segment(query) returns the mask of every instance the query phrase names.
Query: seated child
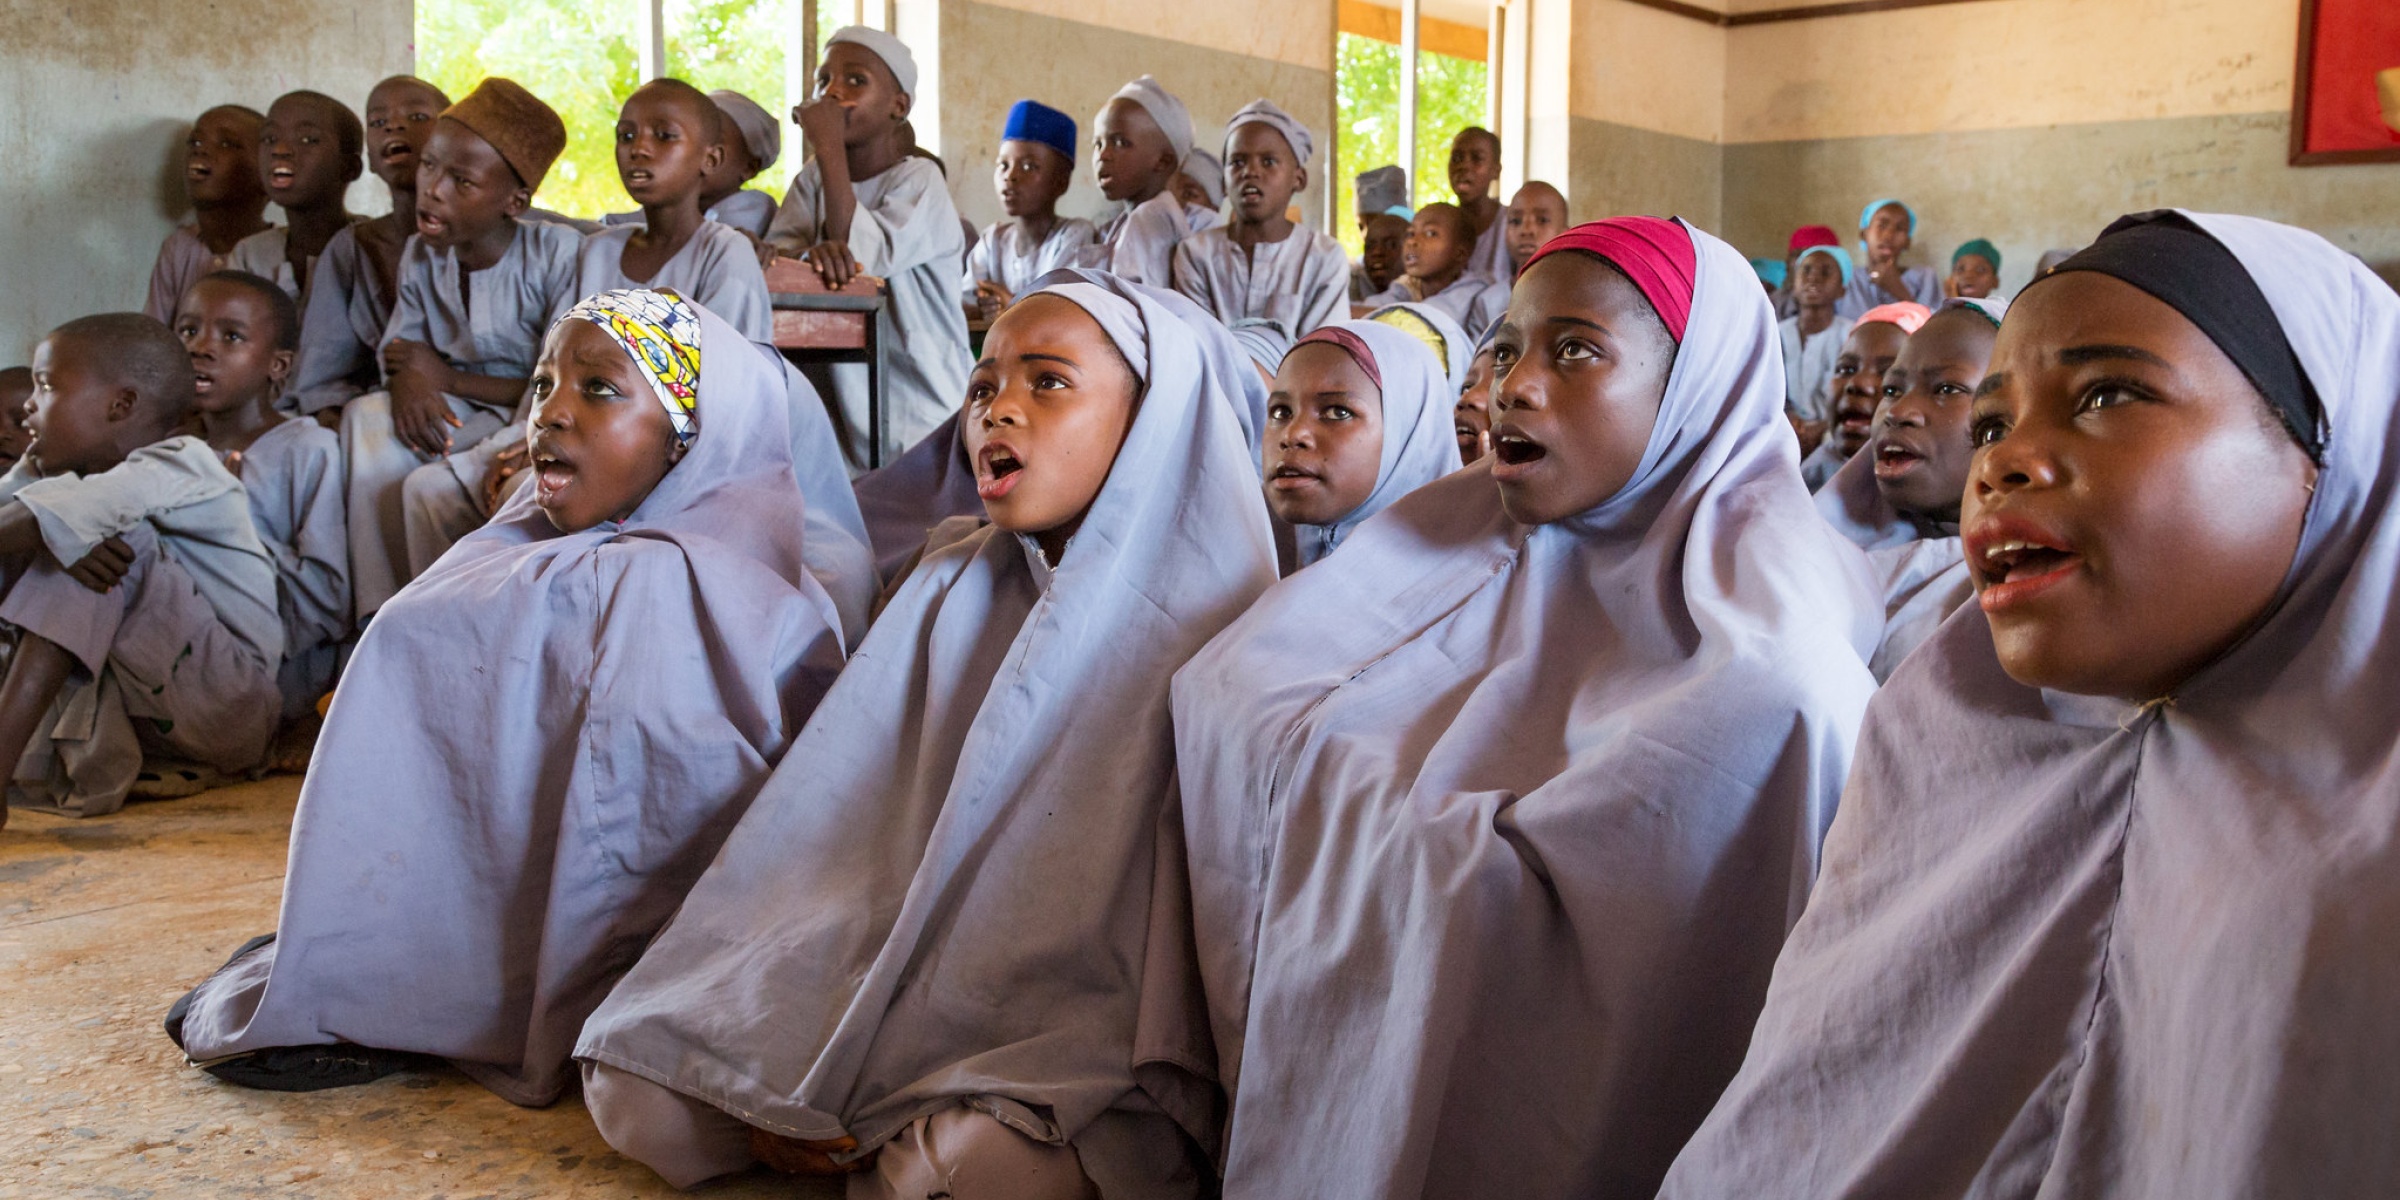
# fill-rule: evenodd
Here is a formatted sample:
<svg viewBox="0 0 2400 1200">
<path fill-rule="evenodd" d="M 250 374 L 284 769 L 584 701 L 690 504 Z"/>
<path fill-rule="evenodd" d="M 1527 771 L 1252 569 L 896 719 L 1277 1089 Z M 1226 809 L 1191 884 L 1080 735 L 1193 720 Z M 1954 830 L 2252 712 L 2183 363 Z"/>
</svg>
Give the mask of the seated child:
<svg viewBox="0 0 2400 1200">
<path fill-rule="evenodd" d="M 2400 1056 L 2386 999 L 2400 989 L 2400 951 L 2387 920 L 2400 872 L 2400 709 L 2390 698 L 2400 658 L 2393 581 L 2400 568 L 2393 433 L 2400 382 L 2400 299 L 2353 257 L 2310 232 L 2244 217 L 2154 211 L 2125 218 L 2014 300 L 1969 420 L 1974 447 L 1961 524 L 1981 616 L 1950 620 L 1901 667 L 1870 711 L 1815 891 L 1783 951 L 1743 1068 L 1676 1164 L 1662 1195 L 1685 1198 L 1904 1195 L 2314 1197 L 2395 1195 L 2400 1169 L 2386 1136 L 2400 1118 Z"/>
<path fill-rule="evenodd" d="M 0 473 L 11 467 L 23 456 L 30 438 L 26 425 L 26 406 L 34 391 L 34 383 L 30 367 L 11 367 L 0 370 Z"/>
<path fill-rule="evenodd" d="M 1570 226 L 1566 199 L 1553 185 L 1540 181 L 1529 181 L 1522 186 L 1506 210 L 1505 244 L 1513 264 L 1528 263 L 1547 241 Z"/>
<path fill-rule="evenodd" d="M 1232 1112 L 1223 1176 L 1226 1196 L 1590 1197 L 1646 1195 L 1738 1065 L 1778 947 L 1800 908 L 1872 684 L 1861 660 L 1880 616 L 1854 549 L 1813 514 L 1793 468 L 1769 309 L 1738 252 L 1678 221 L 1615 217 L 1554 237 L 1521 274 L 1497 338 L 1492 461 L 1421 486 L 1351 534 L 1338 553 L 1274 587 L 1176 675 L 1172 712 L 1198 956 L 1217 1071 Z"/>
<path fill-rule="evenodd" d="M 1951 300 L 1912 335 L 1884 379 L 1871 438 L 1816 495 L 1816 505 L 1834 527 L 1867 551 L 1885 599 L 1885 631 L 1869 666 L 1880 682 L 1972 594 L 1957 533 L 1970 453 L 1967 414 L 1986 371 L 2006 302 L 1988 300 Z"/>
<path fill-rule="evenodd" d="M 339 439 L 313 420 L 287 417 L 273 408 L 291 366 L 300 317 L 288 294 L 261 276 L 227 270 L 206 276 L 186 295 L 173 328 L 190 354 L 201 437 L 243 484 L 255 533 L 275 564 L 278 607 L 284 634 L 278 679 L 284 724 L 306 719 L 333 684 L 340 642 L 350 632 L 352 611 Z"/>
<path fill-rule="evenodd" d="M 434 530 L 420 523 L 414 538 L 405 515 L 408 476 L 427 464 L 442 466 L 466 487 L 480 486 L 496 447 L 482 444 L 515 421 L 544 329 L 573 301 L 581 234 L 570 227 L 521 219 L 535 190 L 565 143 L 565 128 L 553 110 L 515 82 L 492 76 L 442 114 L 420 155 L 417 231 L 401 262 L 397 301 L 380 348 L 388 391 L 362 396 L 344 406 L 341 429 L 349 475 L 347 500 L 353 593 L 361 626 L 397 591 L 448 548 Z M 454 453 L 467 455 L 459 470 L 446 465 Z"/>
<path fill-rule="evenodd" d="M 747 806 L 839 667 L 837 622 L 827 597 L 801 565 L 802 504 L 786 454 L 788 397 L 781 374 L 740 333 L 685 299 L 627 290 L 586 298 L 550 331 L 530 386 L 536 483 L 387 606 L 362 636 L 302 787 L 277 931 L 246 946 L 169 1011 L 167 1033 L 214 1075 L 246 1086 L 295 1091 L 360 1083 L 437 1054 L 513 1103 L 544 1106 L 573 1082 L 568 1054 L 586 1016 L 669 916 Z"/>
<path fill-rule="evenodd" d="M 987 227 L 970 248 L 965 283 L 967 305 L 988 320 L 1049 271 L 1077 264 L 1085 251 L 1096 243 L 1096 233 L 1088 220 L 1059 217 L 1055 206 L 1071 184 L 1078 144 L 1075 123 L 1064 113 L 1030 100 L 1020 100 L 1009 110 L 995 168 L 995 184 L 1007 219 Z"/>
<path fill-rule="evenodd" d="M 1780 320 L 1779 330 L 1786 383 L 1786 412 L 1800 434 L 1803 458 L 1813 452 L 1832 424 L 1836 362 L 1854 324 L 1834 310 L 1852 272 L 1848 255 L 1840 246 L 1813 246 L 1800 251 L 1790 291 L 1797 305 L 1793 314 Z"/>
<path fill-rule="evenodd" d="M 280 708 L 275 677 L 285 638 L 278 615 L 275 565 L 254 531 L 242 485 L 201 439 L 179 434 L 194 400 L 190 356 L 167 327 L 138 314 L 102 314 L 71 321 L 50 332 L 35 348 L 27 425 L 34 441 L 0 483 L 0 626 L 14 641 L 0 685 L 0 762 L 14 764 L 8 802 L 76 815 L 111 813 L 121 806 L 148 756 L 172 756 L 228 773 L 249 770 L 264 759 Z"/>
<path fill-rule="evenodd" d="M 1441 361 L 1423 344 L 1391 325 L 1374 321 L 1346 321 L 1323 327 L 1299 340 L 1281 362 L 1269 395 L 1263 460 L 1267 509 L 1292 531 L 1295 552 L 1284 573 L 1310 566 L 1334 551 L 1352 530 L 1400 497 L 1457 468 L 1454 440 L 1445 442 L 1453 399 Z"/>
<path fill-rule="evenodd" d="M 1357 305 L 1388 287 L 1391 278 L 1398 273 L 1398 256 L 1407 221 L 1413 216 L 1405 172 L 1395 165 L 1386 165 L 1361 173 L 1354 178 L 1355 217 L 1363 241 L 1361 258 L 1352 263 L 1351 303 Z M 1379 219 L 1388 216 L 1398 218 L 1399 226 L 1384 225 L 1391 237 L 1381 281 L 1369 286 L 1365 255 L 1374 245 L 1373 232 Z"/>
<path fill-rule="evenodd" d="M 156 259 L 143 312 L 162 324 L 171 318 L 182 296 L 200 276 L 223 267 L 227 257 L 241 240 L 270 227 L 262 217 L 268 200 L 258 169 L 258 137 L 266 117 L 241 105 L 222 105 L 203 112 L 187 136 L 185 182 L 194 220 L 177 226 L 164 241 Z"/>
<path fill-rule="evenodd" d="M 1468 218 L 1455 206 L 1439 202 L 1420 207 L 1409 229 L 1402 255 L 1404 274 L 1389 289 L 1369 300 L 1370 307 L 1413 301 L 1442 310 L 1472 336 L 1489 327 L 1506 307 L 1509 285 L 1473 273 L 1469 268 L 1475 247 Z"/>
<path fill-rule="evenodd" d="M 840 288 L 860 274 L 882 277 L 888 290 L 885 308 L 876 319 L 883 353 L 881 459 L 887 461 L 940 424 L 962 396 L 971 355 L 958 287 L 966 245 L 959 216 L 938 163 L 911 153 L 914 138 L 904 128 L 917 89 L 917 68 L 908 48 L 890 34 L 852 25 L 834 33 L 816 73 L 817 94 L 795 112 L 815 156 L 795 176 L 766 239 L 773 252 L 808 260 L 828 288 Z M 868 425 L 866 365 L 852 363 L 811 370 L 811 380 L 837 403 L 858 445 L 865 443 Z"/>
<path fill-rule="evenodd" d="M 1361 259 L 1353 266 L 1350 301 L 1354 305 L 1363 305 L 1390 289 L 1403 270 L 1402 254 L 1411 225 L 1411 218 L 1392 213 L 1382 213 L 1364 223 Z"/>
<path fill-rule="evenodd" d="M 1306 188 L 1313 140 L 1308 130 L 1275 105 L 1262 99 L 1243 107 L 1230 121 L 1226 144 L 1226 173 L 1233 215 L 1227 224 L 1193 233 L 1174 249 L 1173 286 L 1223 323 L 1258 317 L 1277 319 L 1298 337 L 1346 315 L 1349 263 L 1339 243 L 1327 233 L 1291 222 L 1287 213 L 1293 197 Z"/>
<path fill-rule="evenodd" d="M 1496 382 L 1495 355 L 1491 333 L 1487 333 L 1484 343 L 1476 351 L 1471 361 L 1465 386 L 1454 405 L 1454 432 L 1462 465 L 1471 465 L 1491 453 L 1490 436 L 1490 397 Z"/>
<path fill-rule="evenodd" d="M 1840 237 L 1828 226 L 1812 225 L 1795 228 L 1789 239 L 1786 258 L 1787 268 L 1787 284 L 1776 296 L 1775 311 L 1779 320 L 1797 314 L 1797 300 L 1794 289 L 1800 256 L 1815 246 L 1837 247 L 1841 245 Z M 1847 263 L 1849 255 L 1845 250 L 1841 258 Z"/>
<path fill-rule="evenodd" d="M 1509 248 L 1504 208 L 1495 194 L 1502 167 L 1501 146 L 1498 136 L 1480 127 L 1468 126 L 1453 137 L 1448 164 L 1449 181 L 1456 199 L 1456 207 L 1468 223 L 1467 239 L 1472 248 L 1465 270 L 1489 283 L 1506 283 L 1514 278 L 1517 268 Z"/>
<path fill-rule="evenodd" d="M 698 204 L 704 217 L 746 235 L 753 242 L 762 241 L 769 231 L 778 205 L 770 193 L 746 189 L 744 185 L 775 163 L 780 156 L 782 134 L 779 123 L 759 105 L 744 94 L 728 89 L 717 89 L 705 95 L 722 116 L 717 127 L 717 146 L 722 154 L 703 172 Z M 642 223 L 645 212 L 640 209 L 603 216 L 600 226 Z"/>
<path fill-rule="evenodd" d="M 226 267 L 269 279 L 306 308 L 313 265 L 335 236 L 359 219 L 347 212 L 345 199 L 349 184 L 363 173 L 364 130 L 358 117 L 333 97 L 306 90 L 287 93 L 271 105 L 258 139 L 257 167 L 269 198 L 281 208 L 286 224 L 247 237 L 228 255 Z"/>
<path fill-rule="evenodd" d="M 1147 289 L 1100 274 L 1046 284 L 1005 311 L 988 335 L 961 424 L 990 524 L 929 551 L 889 601 L 858 654 L 677 916 L 584 1027 L 585 1101 L 610 1144 L 683 1187 L 764 1160 L 783 1169 L 872 1170 L 865 1195 L 1062 1196 L 1192 1194 L 1217 1135 L 1205 1029 L 1164 1014 L 1185 1011 L 1191 976 L 1166 695 L 1172 671 L 1275 579 L 1273 546 L 1234 392 L 1249 373 L 1207 316 Z"/>
<path fill-rule="evenodd" d="M 1170 185 L 1190 219 L 1192 232 L 1225 223 L 1222 209 L 1226 195 L 1225 166 L 1216 156 L 1203 148 L 1195 146 L 1190 152 Z"/>
<path fill-rule="evenodd" d="M 1908 337 L 1931 315 L 1924 307 L 1911 303 L 1895 303 L 1868 310 L 1851 328 L 1834 363 L 1831 379 L 1832 406 L 1823 429 L 1822 442 L 1801 463 L 1804 481 L 1812 492 L 1822 488 L 1837 470 L 1863 447 L 1872 431 L 1874 413 L 1883 396 L 1885 374 L 1896 360 Z"/>
<path fill-rule="evenodd" d="M 1183 103 L 1146 74 L 1120 88 L 1094 120 L 1094 172 L 1103 196 L 1112 204 L 1096 225 L 1097 247 L 1088 260 L 1133 283 L 1162 288 L 1173 287 L 1173 254 L 1178 244 L 1193 232 L 1190 215 L 1169 186 L 1193 148 L 1192 124 Z"/>
<path fill-rule="evenodd" d="M 370 165 L 389 193 L 392 212 L 346 225 L 326 243 L 307 281 L 298 350 L 287 389 L 291 410 L 338 428 L 341 405 L 380 385 L 378 350 L 393 310 L 402 250 L 416 231 L 416 193 L 419 156 L 450 99 L 426 81 L 405 75 L 381 80 L 368 95 L 365 125 Z"/>
<path fill-rule="evenodd" d="M 1977 238 L 1964 243 L 1954 253 L 1947 289 L 1954 298 L 1981 299 L 1995 296 L 1999 287 L 2000 252 L 1987 239 Z"/>
<path fill-rule="evenodd" d="M 1928 267 L 1902 267 L 1898 259 L 1911 247 L 1915 223 L 1914 211 L 1896 198 L 1871 202 L 1862 213 L 1859 225 L 1863 257 L 1851 274 L 1849 284 L 1836 309 L 1841 316 L 1857 320 L 1869 309 L 1895 302 L 1913 302 L 1930 310 L 1944 299 L 1941 278 Z"/>
</svg>

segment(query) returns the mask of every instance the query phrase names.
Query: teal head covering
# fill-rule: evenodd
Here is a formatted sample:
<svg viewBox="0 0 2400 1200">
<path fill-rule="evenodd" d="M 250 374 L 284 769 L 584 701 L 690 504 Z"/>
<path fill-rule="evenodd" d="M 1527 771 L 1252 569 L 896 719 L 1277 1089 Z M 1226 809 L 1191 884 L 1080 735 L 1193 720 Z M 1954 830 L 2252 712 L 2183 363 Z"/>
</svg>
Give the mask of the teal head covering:
<svg viewBox="0 0 2400 1200">
<path fill-rule="evenodd" d="M 1779 259 L 1761 257 L 1750 259 L 1750 263 L 1760 280 L 1769 287 L 1779 289 L 1785 285 L 1788 275 L 1787 265 Z"/>
<path fill-rule="evenodd" d="M 2000 270 L 2002 262 L 2000 253 L 1988 239 L 1977 238 L 1968 241 L 1957 248 L 1953 255 L 1952 262 L 1954 268 L 1962 257 L 1972 255 L 1982 257 L 1989 263 L 1996 274 Z"/>
<path fill-rule="evenodd" d="M 1820 254 L 1831 258 L 1840 270 L 1843 286 L 1847 287 L 1853 268 L 1851 258 L 1841 246 L 1811 246 L 1803 251 L 1795 262 L 1795 268 L 1809 256 Z"/>
<path fill-rule="evenodd" d="M 1876 213 L 1885 207 L 1898 205 L 1908 217 L 1908 233 L 1913 237 L 1916 224 L 1916 218 L 1912 208 L 1904 202 L 1896 198 L 1885 198 L 1872 201 L 1863 209 L 1858 225 L 1860 232 L 1864 233 L 1871 224 Z"/>
</svg>

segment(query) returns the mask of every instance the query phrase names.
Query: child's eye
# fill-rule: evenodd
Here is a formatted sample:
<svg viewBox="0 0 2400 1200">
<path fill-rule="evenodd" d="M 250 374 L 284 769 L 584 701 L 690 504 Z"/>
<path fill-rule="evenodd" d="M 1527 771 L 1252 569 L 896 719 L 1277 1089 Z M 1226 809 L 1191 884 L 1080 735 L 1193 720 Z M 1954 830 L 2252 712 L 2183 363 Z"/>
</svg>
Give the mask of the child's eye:
<svg viewBox="0 0 2400 1200">
<path fill-rule="evenodd" d="M 600 377 L 591 377 L 584 386 L 584 391 L 590 395 L 605 397 L 620 395 L 619 391 L 611 381 Z"/>
<path fill-rule="evenodd" d="M 982 382 L 976 382 L 971 384 L 968 398 L 971 403 L 982 404 L 988 404 L 993 395 L 995 390 L 990 384 Z"/>
<path fill-rule="evenodd" d="M 1905 388 L 1897 384 L 1887 383 L 1882 389 L 1880 395 L 1885 399 L 1897 399 L 1905 393 Z"/>
<path fill-rule="evenodd" d="M 1323 413 L 1324 419 L 1331 421 L 1348 421 L 1355 417 L 1354 411 L 1342 405 L 1336 404 L 1326 406 Z"/>
<path fill-rule="evenodd" d="M 1493 352 L 1494 360 L 1495 374 L 1505 373 L 1508 368 L 1514 364 L 1518 357 L 1517 347 L 1505 345 L 1496 345 Z"/>
<path fill-rule="evenodd" d="M 1039 390 L 1054 390 L 1066 388 L 1069 384 L 1065 377 L 1052 373 L 1044 373 L 1035 379 L 1035 387 Z"/>
<path fill-rule="evenodd" d="M 529 381 L 528 389 L 531 395 L 537 400 L 545 398 L 553 391 L 553 382 L 548 378 L 538 374 Z"/>
<path fill-rule="evenodd" d="M 1267 416 L 1270 422 L 1276 424 L 1286 424 L 1292 419 L 1293 413 L 1291 406 L 1284 404 L 1274 404 L 1269 407 Z"/>
<path fill-rule="evenodd" d="M 1856 375 L 1861 371 L 1858 363 L 1843 361 L 1837 361 L 1832 373 L 1834 378 L 1848 378 Z"/>
<path fill-rule="evenodd" d="M 247 340 L 245 336 L 239 332 L 229 331 L 222 335 L 225 341 L 233 343 L 239 343 Z"/>
<path fill-rule="evenodd" d="M 2101 381 L 2088 388 L 2078 403 L 2076 410 L 2078 414 L 2116 406 L 2144 398 L 2136 391 L 2120 381 Z"/>
<path fill-rule="evenodd" d="M 1576 361 L 1599 356 L 1597 347 L 1584 340 L 1570 338 L 1560 342 L 1554 355 L 1561 361 Z"/>
<path fill-rule="evenodd" d="M 1995 415 L 1987 415 L 1973 420 L 1969 429 L 1969 440 L 1972 447 L 1983 448 L 1996 442 L 2005 436 L 2007 431 L 2007 423 L 2001 418 Z"/>
<path fill-rule="evenodd" d="M 1934 391 L 1937 396 L 1950 397 L 1971 394 L 1971 389 L 1954 382 L 1945 382 L 1936 386 Z"/>
</svg>

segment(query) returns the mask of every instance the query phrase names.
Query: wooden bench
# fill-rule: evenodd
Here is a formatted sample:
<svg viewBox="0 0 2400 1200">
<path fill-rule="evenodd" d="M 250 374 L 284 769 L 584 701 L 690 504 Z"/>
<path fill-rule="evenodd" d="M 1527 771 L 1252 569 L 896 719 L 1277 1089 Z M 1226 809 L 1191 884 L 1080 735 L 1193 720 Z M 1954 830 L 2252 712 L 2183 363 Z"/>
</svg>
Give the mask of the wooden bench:
<svg viewBox="0 0 2400 1200">
<path fill-rule="evenodd" d="M 772 343 L 795 364 L 864 363 L 868 373 L 866 452 L 860 455 L 856 436 L 838 405 L 825 398 L 846 455 L 872 469 L 883 464 L 882 350 L 877 317 L 885 306 L 887 290 L 883 280 L 862 274 L 838 291 L 825 288 L 813 266 L 792 258 L 778 258 L 765 272 L 773 312 Z"/>
</svg>

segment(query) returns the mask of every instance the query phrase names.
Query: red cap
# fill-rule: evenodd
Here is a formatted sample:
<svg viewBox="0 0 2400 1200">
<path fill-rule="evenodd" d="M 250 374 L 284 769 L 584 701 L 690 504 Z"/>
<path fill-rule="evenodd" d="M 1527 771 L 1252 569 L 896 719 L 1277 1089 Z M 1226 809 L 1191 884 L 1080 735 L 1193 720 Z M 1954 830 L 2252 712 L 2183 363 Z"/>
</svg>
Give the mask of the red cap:
<svg viewBox="0 0 2400 1200">
<path fill-rule="evenodd" d="M 1551 239 L 1528 261 L 1527 267 L 1559 251 L 1581 251 L 1598 256 L 1623 273 L 1648 300 L 1678 344 L 1683 340 L 1692 304 L 1697 255 L 1690 233 L 1674 220 L 1628 215 L 1578 225 Z"/>
<path fill-rule="evenodd" d="M 1788 252 L 1793 254 L 1817 246 L 1840 247 L 1841 240 L 1832 228 L 1821 225 L 1813 225 L 1796 228 L 1789 239 Z"/>
</svg>

